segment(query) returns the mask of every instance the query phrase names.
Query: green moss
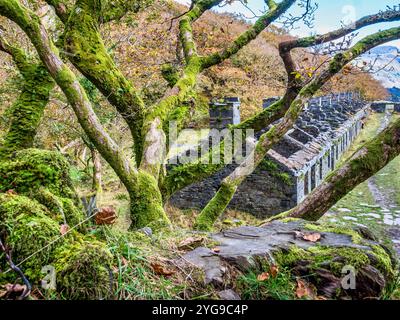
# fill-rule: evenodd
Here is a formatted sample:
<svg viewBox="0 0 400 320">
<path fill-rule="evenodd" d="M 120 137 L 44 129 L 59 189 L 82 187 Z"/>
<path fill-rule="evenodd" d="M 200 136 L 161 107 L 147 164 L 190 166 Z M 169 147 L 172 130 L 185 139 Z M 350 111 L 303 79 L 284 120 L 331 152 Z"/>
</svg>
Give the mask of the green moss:
<svg viewBox="0 0 400 320">
<path fill-rule="evenodd" d="M 32 147 L 37 130 L 44 113 L 44 109 L 49 100 L 49 95 L 54 86 L 54 82 L 50 75 L 42 64 L 32 64 L 28 67 L 20 68 L 21 73 L 23 77 L 23 84 L 21 93 L 12 107 L 11 112 L 10 127 L 4 138 L 4 142 L 0 149 L 0 157 L 5 157 L 11 155 L 14 151 Z"/>
<path fill-rule="evenodd" d="M 312 255 L 312 260 L 311 267 L 316 269 L 321 268 L 322 263 L 324 267 L 328 262 L 330 270 L 336 275 L 341 276 L 342 274 L 342 268 L 347 265 L 351 265 L 357 270 L 370 263 L 370 261 L 365 251 L 356 248 L 344 247 L 337 248 L 335 247 L 315 246 L 308 249 L 308 250 Z"/>
<path fill-rule="evenodd" d="M 309 230 L 323 232 L 329 232 L 348 235 L 351 236 L 352 240 L 354 243 L 358 244 L 362 243 L 362 236 L 356 231 L 349 228 L 343 227 L 339 227 L 335 225 L 331 225 L 327 224 L 321 225 L 309 223 L 310 224 L 305 224 L 304 227 Z"/>
<path fill-rule="evenodd" d="M 58 213 L 58 220 L 63 223 L 66 223 L 71 226 L 76 225 L 81 222 L 82 222 L 85 217 L 83 211 L 81 207 L 76 205 L 71 199 L 62 197 L 58 197 L 45 188 L 41 188 L 35 192 L 33 192 L 32 197 L 40 203 L 46 207 L 53 213 Z"/>
<path fill-rule="evenodd" d="M 382 246 L 378 245 L 373 245 L 372 248 L 373 254 L 374 256 L 377 260 L 378 265 L 390 278 L 394 278 L 395 274 L 394 270 L 396 270 L 395 266 L 393 266 L 392 260 L 389 254 L 385 250 Z"/>
<path fill-rule="evenodd" d="M 56 195 L 68 198 L 75 198 L 76 196 L 73 191 L 72 184 L 69 177 L 69 165 L 63 156 L 57 152 L 35 149 L 27 149 L 16 152 L 13 158 L 8 161 L 0 162 L 0 192 L 4 192 L 8 190 L 12 189 L 21 194 L 29 193 L 30 190 L 37 190 L 44 187 Z"/>
<path fill-rule="evenodd" d="M 34 149 L 27 149 L 16 152 L 13 159 L 0 162 L 0 192 L 4 192 L 11 190 L 19 195 L 24 195 L 32 199 L 35 199 L 44 206 L 51 212 L 51 217 L 56 221 L 62 223 L 66 222 L 70 225 L 74 225 L 82 221 L 84 217 L 82 206 L 73 188 L 69 175 L 69 164 L 62 155 L 56 152 Z M 15 198 L 16 206 L 17 207 L 29 202 L 29 198 Z"/>
<path fill-rule="evenodd" d="M 221 214 L 225 209 L 229 203 L 233 196 L 237 188 L 236 186 L 232 186 L 227 183 L 222 183 L 222 184 L 216 195 L 210 200 L 206 206 L 199 215 L 196 220 L 194 227 L 196 230 L 207 231 L 211 231 L 214 224 Z"/>
<path fill-rule="evenodd" d="M 50 211 L 45 207 L 36 201 L 34 201 L 27 197 L 19 195 L 9 194 L 0 193 L 0 222 L 4 224 L 6 220 L 10 221 L 20 215 L 24 214 L 30 216 L 41 215 L 45 215 L 52 219 L 57 218 L 57 215 Z"/>
<path fill-rule="evenodd" d="M 280 219 L 280 221 L 284 223 L 295 222 L 300 221 L 301 219 L 289 217 L 285 218 Z"/>
<path fill-rule="evenodd" d="M 111 274 L 111 270 L 113 258 L 105 244 L 95 240 L 87 238 L 82 238 L 65 244 L 57 249 L 54 254 L 53 264 L 56 271 L 57 290 L 63 296 L 69 299 L 104 299 L 111 298 L 113 282 Z"/>
<path fill-rule="evenodd" d="M 41 272 L 41 268 L 50 262 L 55 245 L 52 245 L 45 249 L 39 252 L 38 251 L 43 248 L 53 240 L 60 235 L 59 228 L 59 224 L 53 219 L 54 215 L 50 212 L 46 208 L 35 201 L 23 196 L 4 194 L 0 194 L 0 231 L 5 237 L 5 242 L 12 250 L 13 261 L 17 264 L 32 255 L 21 267 L 24 272 L 31 281 L 36 282 L 42 277 Z"/>
<path fill-rule="evenodd" d="M 260 168 L 267 171 L 271 173 L 275 173 L 275 172 L 279 171 L 279 167 L 277 163 L 269 159 L 265 158 L 260 162 L 259 167 Z"/>
<path fill-rule="evenodd" d="M 158 228 L 171 224 L 163 208 L 162 198 L 158 186 L 157 180 L 151 175 L 146 172 L 140 171 L 134 189 L 130 192 L 131 208 L 131 218 L 132 220 L 131 229 L 136 228 L 141 228 L 146 226 L 150 226 L 154 228 Z"/>
<path fill-rule="evenodd" d="M 18 263 L 29 257 L 21 266 L 26 276 L 33 281 L 37 281 L 43 277 L 41 270 L 43 266 L 49 264 L 55 245 L 51 245 L 42 251 L 43 248 L 60 235 L 59 226 L 55 221 L 43 214 L 36 214 L 35 216 L 23 215 L 19 215 L 12 221 L 6 221 L 6 228 L 8 232 L 8 236 L 6 242 L 12 249 L 14 263 Z"/>
<path fill-rule="evenodd" d="M 281 266 L 292 266 L 292 265 L 300 260 L 304 260 L 309 258 L 311 254 L 307 251 L 296 246 L 290 246 L 289 248 L 284 250 L 280 250 L 274 253 L 274 258 L 277 264 Z"/>
</svg>

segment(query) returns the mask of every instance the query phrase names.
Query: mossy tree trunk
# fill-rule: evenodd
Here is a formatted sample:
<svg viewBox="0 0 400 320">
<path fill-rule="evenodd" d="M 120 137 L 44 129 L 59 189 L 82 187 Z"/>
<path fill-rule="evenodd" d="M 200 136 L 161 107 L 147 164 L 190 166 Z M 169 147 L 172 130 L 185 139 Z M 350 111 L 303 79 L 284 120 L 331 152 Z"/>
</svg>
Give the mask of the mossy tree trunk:
<svg viewBox="0 0 400 320">
<path fill-rule="evenodd" d="M 200 57 L 197 53 L 196 46 L 192 32 L 192 25 L 204 12 L 222 1 L 219 0 L 204 0 L 196 2 L 179 20 L 179 32 L 186 64 L 180 76 L 166 93 L 159 103 L 143 111 L 143 104 L 133 87 L 123 77 L 104 48 L 99 32 L 99 24 L 105 12 L 102 8 L 102 2 L 96 3 L 85 0 L 78 0 L 71 12 L 66 20 L 62 9 L 59 16 L 66 26 L 64 41 L 66 50 L 72 63 L 108 97 L 110 102 L 117 107 L 135 105 L 136 111 L 119 109 L 121 114 L 127 116 L 134 126 L 138 139 L 134 139 L 136 146 L 136 161 L 139 165 L 137 173 L 143 180 L 148 181 L 150 175 L 154 181 L 159 181 L 160 170 L 165 157 L 166 121 L 175 120 L 180 125 L 184 120 L 189 111 L 185 103 L 193 94 L 194 88 L 197 82 L 197 77 L 203 70 L 221 62 L 237 52 L 259 34 L 273 21 L 289 8 L 296 1 L 292 0 L 286 0 L 275 6 L 258 20 L 254 26 L 242 34 L 225 50 L 207 57 Z M 148 193 L 143 193 L 140 188 L 135 192 L 135 182 L 130 181 L 129 186 L 124 182 L 131 196 L 132 220 L 138 222 L 150 219 L 144 219 L 140 216 L 146 213 L 141 209 L 154 206 L 154 212 L 160 212 L 163 204 L 158 183 L 149 182 L 150 186 L 155 191 Z M 128 99 L 124 102 L 120 94 L 136 95 L 136 100 Z M 140 109 L 140 121 L 133 121 L 131 117 L 138 114 Z M 59 10 L 59 2 L 49 1 L 55 8 Z M 142 226 L 142 223 L 133 223 L 137 226 Z M 150 211 L 147 216 L 154 216 Z M 140 127 L 142 132 L 137 133 Z"/>
<path fill-rule="evenodd" d="M 70 60 L 84 76 L 92 82 L 117 110 L 121 115 L 128 125 L 133 138 L 136 158 L 140 160 L 142 151 L 142 142 L 141 128 L 143 123 L 144 107 L 144 103 L 138 92 L 117 67 L 108 52 L 101 37 L 99 28 L 100 22 L 105 12 L 102 6 L 102 1 L 78 0 L 70 11 L 71 13 L 65 24 L 65 29 L 63 38 L 64 42 L 64 48 Z"/>
<path fill-rule="evenodd" d="M 10 126 L 4 137 L 4 141 L 0 148 L 0 157 L 6 157 L 18 150 L 32 147 L 36 133 L 42 119 L 46 105 L 48 104 L 50 92 L 54 87 L 55 83 L 43 64 L 36 62 L 30 60 L 22 49 L 10 44 L 0 36 L 0 50 L 5 52 L 11 55 L 22 77 L 23 81 L 21 91 L 16 101 L 11 107 L 10 120 Z"/>
</svg>

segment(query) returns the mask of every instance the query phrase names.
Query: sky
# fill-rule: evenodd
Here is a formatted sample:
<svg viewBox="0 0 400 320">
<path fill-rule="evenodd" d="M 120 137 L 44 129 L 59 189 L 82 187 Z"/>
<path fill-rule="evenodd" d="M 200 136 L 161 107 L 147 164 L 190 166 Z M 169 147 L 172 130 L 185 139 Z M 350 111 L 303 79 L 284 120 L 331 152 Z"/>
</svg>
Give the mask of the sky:
<svg viewBox="0 0 400 320">
<path fill-rule="evenodd" d="M 384 0 L 380 1 L 374 0 L 313 0 L 319 4 L 319 7 L 315 14 L 314 27 L 311 29 L 302 23 L 298 23 L 294 29 L 289 32 L 293 35 L 302 37 L 312 34 L 319 34 L 328 32 L 340 28 L 343 22 L 348 22 L 357 20 L 366 15 L 377 13 L 381 10 L 386 10 L 386 6 L 392 7 L 396 5 L 399 10 L 400 0 Z M 369 34 L 385 29 L 397 26 L 400 26 L 400 21 L 388 23 L 381 23 L 358 30 L 359 34 L 358 39 Z M 251 17 L 251 13 L 238 2 L 235 2 L 231 5 L 214 9 L 220 12 L 242 13 Z M 264 0 L 248 0 L 249 6 L 255 12 L 260 12 L 265 6 Z M 296 5 L 286 12 L 299 16 L 303 10 Z M 386 44 L 398 47 L 400 51 L 400 39 Z M 175 0 L 181 3 L 189 4 L 191 0 Z"/>
</svg>

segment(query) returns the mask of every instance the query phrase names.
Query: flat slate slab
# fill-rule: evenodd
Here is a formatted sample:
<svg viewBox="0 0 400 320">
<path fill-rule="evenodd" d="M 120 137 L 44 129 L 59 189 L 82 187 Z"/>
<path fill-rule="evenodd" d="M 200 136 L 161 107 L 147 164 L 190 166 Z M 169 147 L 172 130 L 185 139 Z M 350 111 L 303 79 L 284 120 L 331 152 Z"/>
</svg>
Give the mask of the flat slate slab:
<svg viewBox="0 0 400 320">
<path fill-rule="evenodd" d="M 303 226 L 307 223 L 303 221 L 282 222 L 278 221 L 274 221 L 261 227 L 249 226 L 243 226 L 233 229 L 210 235 L 211 238 L 219 243 L 217 252 L 205 247 L 199 247 L 194 250 L 187 253 L 181 258 L 184 262 L 194 265 L 204 270 L 205 274 L 205 284 L 212 283 L 216 285 L 223 283 L 223 276 L 227 269 L 226 264 L 234 266 L 240 270 L 244 271 L 256 265 L 258 257 L 268 258 L 274 264 L 273 252 L 283 249 L 286 249 L 294 245 L 304 249 L 308 249 L 313 246 L 345 247 L 354 248 L 365 250 L 371 250 L 370 246 L 354 244 L 350 235 L 327 232 L 317 232 L 322 236 L 318 242 L 305 241 L 301 235 L 315 233 L 315 231 L 308 230 Z M 372 245 L 377 243 L 369 240 L 365 240 Z"/>
</svg>

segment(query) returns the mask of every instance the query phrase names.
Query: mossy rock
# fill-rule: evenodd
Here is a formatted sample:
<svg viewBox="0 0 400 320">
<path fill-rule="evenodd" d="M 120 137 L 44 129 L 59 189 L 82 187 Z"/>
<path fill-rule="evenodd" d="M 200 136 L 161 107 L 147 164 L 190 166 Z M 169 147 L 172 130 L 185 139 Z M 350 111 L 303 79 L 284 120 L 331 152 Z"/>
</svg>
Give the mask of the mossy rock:
<svg viewBox="0 0 400 320">
<path fill-rule="evenodd" d="M 65 244 L 57 249 L 54 256 L 54 266 L 56 271 L 57 291 L 64 297 L 71 299 L 108 299 L 112 297 L 112 289 L 113 285 L 112 272 L 112 265 L 113 257 L 104 243 L 89 238 L 85 239 L 81 239 Z"/>
<path fill-rule="evenodd" d="M 45 248 L 51 241 L 60 235 L 60 231 L 59 224 L 53 219 L 54 217 L 46 208 L 35 201 L 23 196 L 0 194 L 0 231 L 4 238 L 7 246 L 11 248 L 13 261 L 16 264 L 23 262 L 21 268 L 29 279 L 36 284 L 43 276 L 41 272 L 42 267 L 48 264 L 51 259 L 51 256 L 56 244 L 51 245 Z M 2 267 L 5 262 L 2 258 Z M 26 261 L 23 260 L 29 257 Z"/>
<path fill-rule="evenodd" d="M 18 263 L 26 259 L 22 266 L 25 274 L 31 281 L 36 282 L 44 276 L 41 272 L 42 267 L 47 266 L 52 259 L 52 254 L 56 244 L 49 245 L 52 240 L 57 238 L 60 235 L 59 226 L 55 221 L 42 214 L 34 216 L 21 215 L 17 217 L 12 226 L 10 226 L 9 235 L 7 238 L 7 244 L 12 247 L 13 259 L 14 263 Z"/>
<path fill-rule="evenodd" d="M 13 153 L 11 157 L 0 162 L 0 233 L 6 244 L 12 251 L 13 262 L 18 264 L 33 286 L 39 285 L 44 276 L 41 269 L 49 264 L 55 267 L 57 280 L 57 291 L 63 297 L 73 299 L 99 299 L 111 297 L 111 286 L 110 272 L 113 257 L 104 243 L 82 235 L 77 231 L 86 231 L 82 228 L 73 230 L 62 237 L 60 229 L 61 224 L 67 223 L 71 228 L 84 220 L 84 214 L 69 177 L 69 164 L 62 155 L 56 152 L 33 149 L 27 149 Z M 0 282 L 15 280 L 16 275 L 10 271 L 6 276 L 1 276 Z M 0 266 L 1 270 L 8 268 L 4 257 L 0 255 Z"/>
<path fill-rule="evenodd" d="M 69 174 L 70 166 L 64 157 L 58 152 L 36 149 L 25 149 L 15 152 L 10 158 L 0 162 L 0 192 L 5 192 L 12 189 L 20 194 L 28 194 L 43 187 L 47 189 L 55 195 L 66 198 L 77 200 L 76 194 L 74 193 L 72 183 Z"/>
<path fill-rule="evenodd" d="M 313 223 L 297 219 L 292 219 L 285 221 L 274 221 L 261 227 L 243 226 L 211 235 L 212 239 L 218 242 L 218 253 L 203 247 L 197 248 L 184 256 L 180 262 L 184 264 L 188 263 L 196 265 L 203 269 L 208 283 L 220 286 L 235 277 L 237 273 L 241 274 L 252 283 L 257 281 L 257 275 L 268 271 L 272 265 L 277 265 L 280 270 L 285 270 L 285 278 L 296 288 L 296 279 L 302 279 L 315 288 L 315 294 L 330 299 L 361 299 L 382 298 L 396 280 L 398 272 L 398 264 L 390 250 L 380 243 L 365 236 L 365 232 L 348 228 L 341 228 L 331 225 Z M 349 278 L 351 268 L 351 278 L 356 288 L 348 287 L 344 284 Z M 249 296 L 269 298 L 258 293 L 250 294 L 246 291 L 243 297 Z M 260 288 L 264 286 L 254 285 L 253 288 Z M 226 271 L 233 269 L 237 271 L 232 273 Z"/>
<path fill-rule="evenodd" d="M 13 189 L 13 193 L 24 195 L 39 202 L 45 206 L 53 213 L 62 218 L 62 222 L 66 222 L 70 225 L 76 225 L 84 219 L 84 213 L 80 202 L 75 192 L 69 175 L 70 167 L 64 156 L 57 152 L 37 149 L 26 149 L 14 153 L 11 158 L 0 161 L 0 192 L 6 192 Z M 23 200 L 19 199 L 16 202 Z"/>
<path fill-rule="evenodd" d="M 44 215 L 50 218 L 57 220 L 57 215 L 48 210 L 47 208 L 38 202 L 27 197 L 22 195 L 18 195 L 10 193 L 0 193 L 0 223 L 7 223 L 6 220 L 11 222 L 21 215 L 34 216 L 39 216 Z"/>
</svg>

